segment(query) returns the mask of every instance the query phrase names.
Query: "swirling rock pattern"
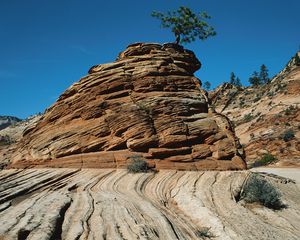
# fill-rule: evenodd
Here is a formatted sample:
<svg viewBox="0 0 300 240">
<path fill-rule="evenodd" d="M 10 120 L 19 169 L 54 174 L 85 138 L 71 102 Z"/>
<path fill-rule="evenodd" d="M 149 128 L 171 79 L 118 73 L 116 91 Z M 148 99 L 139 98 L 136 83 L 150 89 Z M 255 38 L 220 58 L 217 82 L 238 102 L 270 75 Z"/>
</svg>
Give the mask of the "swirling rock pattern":
<svg viewBox="0 0 300 240">
<path fill-rule="evenodd" d="M 235 239 L 239 240 L 290 239 L 300 239 L 300 202 L 299 189 L 295 183 L 282 183 L 274 178 L 266 176 L 266 178 L 279 188 L 288 207 L 280 211 L 274 211 L 258 205 L 248 206 L 234 200 L 244 182 L 251 173 L 247 171 L 197 171 L 189 171 L 162 170 L 157 173 L 128 174 L 125 170 L 107 169 L 32 169 L 22 170 L 14 169 L 0 171 L 0 239 L 62 239 L 67 240 L 82 239 L 162 239 L 166 240 L 183 239 L 214 239 L 218 240 Z"/>
<path fill-rule="evenodd" d="M 129 46 L 124 52 L 120 53 L 118 59 L 112 63 L 94 66 L 89 70 L 89 74 L 81 79 L 64 92 L 53 106 L 48 109 L 44 116 L 36 126 L 26 130 L 16 152 L 13 157 L 13 167 L 43 166 L 66 167 L 108 167 L 113 168 L 125 166 L 129 162 L 132 155 L 140 155 L 147 159 L 150 165 L 159 169 L 187 169 L 191 170 L 204 169 L 242 169 L 246 167 L 242 158 L 243 154 L 239 143 L 227 118 L 221 115 L 209 111 L 205 92 L 200 88 L 201 82 L 193 74 L 201 65 L 194 53 L 174 44 L 148 44 L 138 43 Z"/>
</svg>

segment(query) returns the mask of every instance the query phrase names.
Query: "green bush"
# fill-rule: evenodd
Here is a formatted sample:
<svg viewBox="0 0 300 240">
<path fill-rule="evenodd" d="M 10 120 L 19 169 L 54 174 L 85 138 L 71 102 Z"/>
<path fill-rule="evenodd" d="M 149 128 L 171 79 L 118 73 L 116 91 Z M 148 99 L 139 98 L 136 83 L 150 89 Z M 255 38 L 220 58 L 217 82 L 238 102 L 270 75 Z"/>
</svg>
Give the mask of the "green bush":
<svg viewBox="0 0 300 240">
<path fill-rule="evenodd" d="M 276 161 L 277 159 L 276 157 L 269 153 L 265 154 L 264 154 L 262 158 L 259 160 L 255 161 L 253 165 L 251 166 L 253 167 L 257 167 L 267 165 Z"/>
<path fill-rule="evenodd" d="M 149 169 L 146 161 L 140 156 L 134 156 L 132 157 L 131 158 L 131 162 L 127 167 L 127 171 L 130 173 L 134 173 L 147 172 Z"/>
<path fill-rule="evenodd" d="M 3 135 L 5 136 L 0 136 L 0 146 L 5 145 L 9 145 L 13 143 L 12 139 L 7 135 Z"/>
<path fill-rule="evenodd" d="M 287 115 L 287 116 L 295 113 L 295 110 L 296 112 L 298 108 L 295 106 L 291 105 L 286 109 L 284 110 L 284 114 Z"/>
<path fill-rule="evenodd" d="M 252 120 L 253 118 L 254 120 L 254 116 L 250 113 L 245 115 L 244 114 L 243 121 L 244 122 L 248 122 Z"/>
<path fill-rule="evenodd" d="M 283 133 L 283 137 L 282 137 L 285 142 L 286 142 L 294 138 L 295 136 L 293 130 L 290 129 L 288 130 Z"/>
<path fill-rule="evenodd" d="M 241 199 L 248 203 L 259 203 L 271 209 L 279 210 L 285 207 L 281 200 L 281 195 L 279 191 L 269 182 L 266 179 L 259 175 L 253 173 L 249 178 L 246 183 L 242 191 L 241 195 Z"/>
</svg>

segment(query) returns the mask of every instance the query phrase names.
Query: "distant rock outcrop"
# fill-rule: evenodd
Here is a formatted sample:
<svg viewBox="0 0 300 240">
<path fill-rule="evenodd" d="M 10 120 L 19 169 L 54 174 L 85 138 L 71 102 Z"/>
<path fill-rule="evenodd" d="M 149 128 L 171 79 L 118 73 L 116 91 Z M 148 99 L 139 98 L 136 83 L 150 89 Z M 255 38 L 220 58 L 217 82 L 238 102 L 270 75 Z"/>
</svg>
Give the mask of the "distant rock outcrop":
<svg viewBox="0 0 300 240">
<path fill-rule="evenodd" d="M 201 83 L 193 74 L 201 65 L 194 53 L 174 44 L 148 44 L 138 43 L 129 46 L 124 52 L 120 53 L 117 60 L 113 63 L 97 65 L 91 68 L 88 75 L 82 78 L 63 93 L 55 104 L 47 110 L 45 114 L 36 126 L 25 131 L 14 155 L 12 167 L 44 166 L 77 167 L 123 167 L 131 161 L 131 157 L 137 155 L 146 159 L 149 165 L 158 169 L 222 169 L 244 169 L 243 151 L 228 121 L 224 116 L 209 111 L 205 93 L 200 87 Z"/>
<path fill-rule="evenodd" d="M 9 126 L 21 121 L 22 120 L 16 117 L 10 116 L 0 116 L 0 130 L 1 130 Z"/>
<path fill-rule="evenodd" d="M 276 157 L 278 166 L 300 166 L 300 71 L 300 67 L 294 56 L 286 65 L 284 69 L 273 78 L 270 83 L 255 87 L 250 87 L 238 88 L 228 83 L 225 83 L 209 93 L 210 102 L 217 112 L 224 114 L 234 123 L 236 135 L 238 136 L 245 149 L 247 162 L 251 163 L 262 158 L 264 154 L 271 154 Z"/>
<path fill-rule="evenodd" d="M 41 117 L 41 115 L 33 115 L 24 120 L 21 121 L 17 120 L 18 122 L 11 125 L 1 130 L 0 131 L 0 169 L 4 168 L 9 163 L 11 159 L 11 155 L 16 151 L 16 146 L 22 137 L 24 130 L 26 131 L 27 128 L 31 128 L 34 127 Z"/>
</svg>

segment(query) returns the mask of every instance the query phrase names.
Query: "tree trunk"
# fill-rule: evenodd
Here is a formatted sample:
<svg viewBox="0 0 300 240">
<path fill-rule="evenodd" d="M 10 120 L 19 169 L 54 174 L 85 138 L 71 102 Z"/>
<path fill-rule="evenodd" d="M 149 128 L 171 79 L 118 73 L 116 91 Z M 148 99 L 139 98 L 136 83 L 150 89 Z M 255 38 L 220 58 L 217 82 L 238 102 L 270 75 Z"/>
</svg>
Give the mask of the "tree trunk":
<svg viewBox="0 0 300 240">
<path fill-rule="evenodd" d="M 178 46 L 180 42 L 180 34 L 179 33 L 175 33 L 176 41 L 175 42 Z"/>
</svg>

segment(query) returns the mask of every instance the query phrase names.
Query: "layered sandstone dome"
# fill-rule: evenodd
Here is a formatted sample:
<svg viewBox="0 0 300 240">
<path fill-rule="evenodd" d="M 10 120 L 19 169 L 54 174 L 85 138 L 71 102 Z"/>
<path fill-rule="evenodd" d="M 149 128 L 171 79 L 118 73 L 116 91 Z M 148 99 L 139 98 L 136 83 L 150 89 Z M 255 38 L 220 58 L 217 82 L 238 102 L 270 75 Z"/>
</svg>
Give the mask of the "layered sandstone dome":
<svg viewBox="0 0 300 240">
<path fill-rule="evenodd" d="M 202 65 L 192 52 L 174 44 L 148 44 L 138 43 L 129 46 L 124 52 L 120 53 L 116 61 L 112 63 L 98 65 L 91 68 L 88 75 L 81 79 L 64 92 L 53 106 L 49 108 L 37 125 L 25 131 L 23 136 L 12 159 L 14 167 L 46 166 L 69 167 L 123 167 L 131 161 L 132 156 L 139 156 L 146 159 L 151 166 L 160 169 L 164 168 L 177 169 L 244 169 L 245 165 L 239 143 L 226 117 L 209 111 L 207 100 L 205 93 L 200 87 L 201 83 L 193 74 Z"/>
</svg>

